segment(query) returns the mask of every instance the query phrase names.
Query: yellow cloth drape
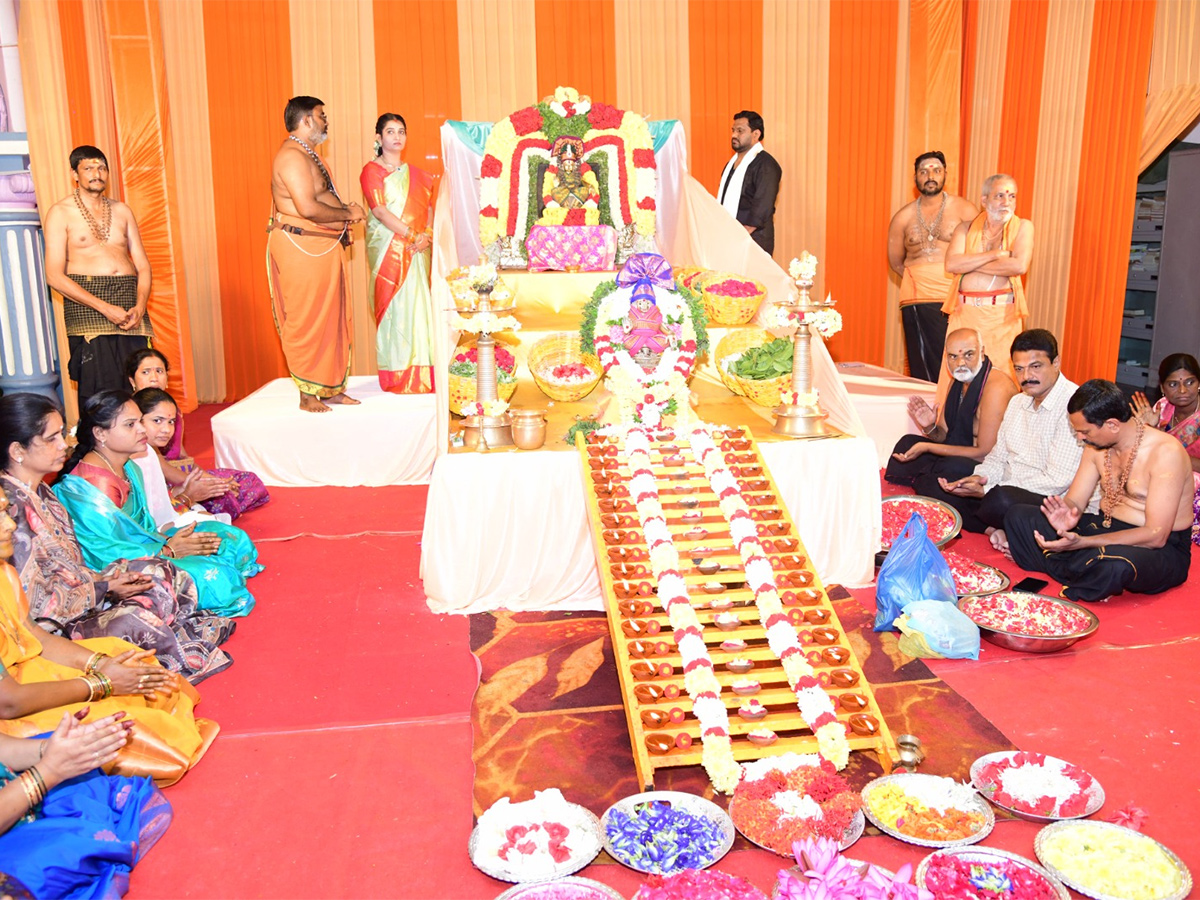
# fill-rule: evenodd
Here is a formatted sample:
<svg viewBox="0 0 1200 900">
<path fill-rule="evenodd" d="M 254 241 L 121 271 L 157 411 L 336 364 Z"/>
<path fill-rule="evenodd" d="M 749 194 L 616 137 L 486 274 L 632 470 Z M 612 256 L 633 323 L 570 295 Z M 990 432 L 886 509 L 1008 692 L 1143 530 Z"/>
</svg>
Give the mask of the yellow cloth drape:
<svg viewBox="0 0 1200 900">
<path fill-rule="evenodd" d="M 123 710 L 134 723 L 131 739 L 108 770 L 110 774 L 153 777 L 159 787 L 177 782 L 205 753 L 220 729 L 213 721 L 193 718 L 193 706 L 201 699 L 195 688 L 181 679 L 179 692 L 170 697 L 151 700 L 138 696 L 122 696 L 85 703 L 77 703 L 0 721 L 0 732 L 15 737 L 27 737 L 55 729 L 65 712 L 73 713 L 87 705 L 92 720 Z M 23 684 L 69 680 L 79 677 L 82 671 L 45 659 L 39 637 L 26 626 L 30 608 L 14 568 L 7 563 L 0 563 L 0 659 L 8 676 Z M 91 651 L 100 651 L 114 656 L 137 647 L 116 638 L 95 638 L 75 642 Z"/>
</svg>

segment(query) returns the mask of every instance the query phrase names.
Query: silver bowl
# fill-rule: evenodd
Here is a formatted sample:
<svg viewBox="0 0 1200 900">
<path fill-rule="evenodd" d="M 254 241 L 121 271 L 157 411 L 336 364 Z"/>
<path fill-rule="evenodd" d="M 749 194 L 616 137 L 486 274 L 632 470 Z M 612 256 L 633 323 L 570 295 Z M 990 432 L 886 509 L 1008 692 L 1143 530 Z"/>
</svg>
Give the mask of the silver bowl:
<svg viewBox="0 0 1200 900">
<path fill-rule="evenodd" d="M 1019 591 L 1010 591 L 1002 593 L 1021 594 L 1038 598 L 1071 608 L 1087 617 L 1089 624 L 1086 628 L 1071 634 L 1047 636 L 1031 635 L 994 628 L 976 622 L 984 639 L 996 645 L 1020 652 L 1045 653 L 1056 652 L 1067 648 L 1096 631 L 1099 626 L 1099 619 L 1094 613 L 1081 605 L 1065 599 Z M 970 617 L 963 605 L 975 597 L 963 597 L 957 603 L 960 610 Z"/>
</svg>

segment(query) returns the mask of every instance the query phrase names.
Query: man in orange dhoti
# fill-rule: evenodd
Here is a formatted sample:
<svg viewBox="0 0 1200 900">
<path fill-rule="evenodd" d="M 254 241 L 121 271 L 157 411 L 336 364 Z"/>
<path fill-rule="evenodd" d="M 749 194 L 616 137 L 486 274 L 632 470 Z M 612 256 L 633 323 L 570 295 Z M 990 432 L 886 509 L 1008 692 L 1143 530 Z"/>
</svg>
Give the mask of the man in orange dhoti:
<svg viewBox="0 0 1200 900">
<path fill-rule="evenodd" d="M 935 382 L 941 371 L 947 328 L 946 317 L 941 308 L 954 279 L 944 268 L 945 255 L 953 233 L 960 223 L 974 219 L 977 213 L 973 203 L 944 191 L 947 171 L 944 155 L 939 151 L 928 151 L 917 157 L 914 163 L 914 177 L 919 196 L 896 212 L 888 228 L 888 255 L 890 267 L 901 277 L 900 304 L 909 373 L 912 377 Z"/>
<path fill-rule="evenodd" d="M 945 260 L 945 271 L 959 276 L 948 293 L 942 310 L 949 314 L 948 328 L 952 331 L 964 327 L 977 329 L 997 366 L 1003 360 L 1005 371 L 1019 384 L 1012 367 L 1009 350 L 1013 340 L 1023 329 L 1028 313 L 1021 277 L 1027 271 L 1032 254 L 1034 238 L 1032 222 L 1015 216 L 1017 185 L 1011 176 L 998 174 L 987 178 L 983 188 L 983 211 L 970 223 L 964 222 L 955 229 Z M 949 376 L 943 371 L 939 384 L 939 394 L 944 394 L 949 385 Z"/>
<path fill-rule="evenodd" d="M 300 392 L 300 409 L 312 412 L 329 412 L 329 403 L 354 405 L 359 402 L 344 394 L 350 363 L 349 291 L 344 268 L 344 247 L 349 245 L 349 227 L 366 217 L 358 203 L 342 203 L 324 164 L 313 148 L 327 138 L 328 120 L 320 99 L 300 95 L 289 100 L 284 115 L 289 135 L 277 152 L 272 167 L 272 192 L 274 210 L 268 234 L 268 271 L 274 316 L 289 371 Z"/>
</svg>

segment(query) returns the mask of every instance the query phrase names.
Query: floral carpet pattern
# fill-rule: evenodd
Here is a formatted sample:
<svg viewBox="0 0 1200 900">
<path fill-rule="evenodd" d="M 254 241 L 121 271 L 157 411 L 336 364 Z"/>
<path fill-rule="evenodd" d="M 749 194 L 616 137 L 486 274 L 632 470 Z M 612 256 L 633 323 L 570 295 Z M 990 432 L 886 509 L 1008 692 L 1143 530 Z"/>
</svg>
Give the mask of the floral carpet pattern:
<svg viewBox="0 0 1200 900">
<path fill-rule="evenodd" d="M 554 787 L 599 815 L 615 801 L 639 791 L 606 618 L 599 612 L 497 612 L 471 615 L 471 648 L 481 664 L 480 684 L 473 701 L 474 813 L 478 816 L 500 798 L 531 799 L 534 791 Z M 915 733 L 922 741 L 928 758 L 920 771 L 968 780 L 971 761 L 986 753 L 1014 749 L 1012 744 L 971 705 L 930 672 L 923 662 L 900 653 L 896 633 L 874 633 L 872 616 L 846 590 L 832 585 L 828 592 L 894 735 Z M 701 766 L 660 769 L 655 778 L 655 789 L 687 791 L 726 803 L 714 793 Z M 864 785 L 882 772 L 874 754 L 855 752 L 843 773 L 856 788 Z"/>
</svg>

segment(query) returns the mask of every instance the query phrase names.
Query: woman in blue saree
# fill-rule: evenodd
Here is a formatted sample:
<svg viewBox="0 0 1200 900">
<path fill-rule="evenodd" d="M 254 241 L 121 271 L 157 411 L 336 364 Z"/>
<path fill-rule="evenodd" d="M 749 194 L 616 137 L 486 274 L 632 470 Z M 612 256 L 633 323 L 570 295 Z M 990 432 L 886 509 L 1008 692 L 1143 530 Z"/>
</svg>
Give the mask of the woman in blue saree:
<svg viewBox="0 0 1200 900">
<path fill-rule="evenodd" d="M 105 391 L 91 396 L 82 408 L 77 434 L 79 442 L 53 490 L 71 517 L 86 564 L 100 570 L 115 560 L 155 556 L 167 556 L 194 578 L 199 591 L 199 608 L 224 616 L 248 615 L 255 603 L 245 581 L 262 570 L 254 544 L 242 529 L 212 521 L 158 531 L 147 506 L 141 471 L 129 458 L 147 449 L 146 433 L 137 404 L 124 391 Z"/>
<path fill-rule="evenodd" d="M 0 871 L 19 882 L 35 898 L 117 898 L 127 893 L 131 869 L 164 833 L 172 818 L 172 809 L 151 779 L 107 776 L 98 767 L 112 761 L 127 741 L 130 724 L 121 723 L 122 712 L 83 724 L 87 708 L 74 715 L 65 711 L 55 731 L 44 739 L 21 739 L 0 734 Z"/>
</svg>

